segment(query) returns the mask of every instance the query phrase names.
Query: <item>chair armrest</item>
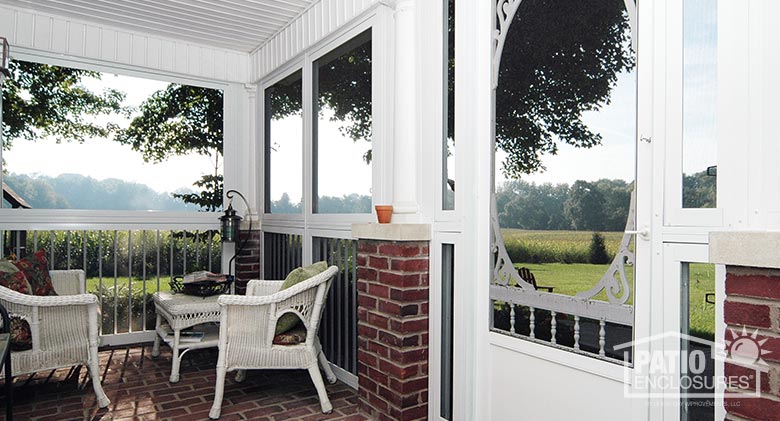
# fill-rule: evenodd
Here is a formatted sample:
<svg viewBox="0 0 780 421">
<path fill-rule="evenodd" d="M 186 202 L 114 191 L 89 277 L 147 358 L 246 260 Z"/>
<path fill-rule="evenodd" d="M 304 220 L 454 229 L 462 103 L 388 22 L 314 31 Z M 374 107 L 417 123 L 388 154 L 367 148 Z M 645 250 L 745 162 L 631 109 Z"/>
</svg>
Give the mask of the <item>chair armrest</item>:
<svg viewBox="0 0 780 421">
<path fill-rule="evenodd" d="M 218 298 L 219 305 L 265 305 L 273 303 L 277 303 L 288 299 L 321 283 L 326 281 L 335 275 L 338 271 L 338 267 L 332 266 L 325 271 L 291 287 L 277 292 L 270 295 L 260 296 L 255 295 L 251 296 L 223 295 Z M 280 282 L 278 281 L 263 281 L 266 282 Z"/>
<path fill-rule="evenodd" d="M 85 294 L 85 271 L 78 269 L 74 270 L 50 270 L 50 275 L 54 289 L 60 296 L 81 294 Z"/>
<path fill-rule="evenodd" d="M 6 301 L 14 304 L 35 307 L 50 307 L 74 305 L 81 305 L 96 304 L 98 300 L 94 294 L 83 294 L 56 296 L 37 296 L 24 294 L 8 289 L 4 287 L 0 287 L 0 300 Z"/>
<path fill-rule="evenodd" d="M 250 280 L 247 286 L 246 296 L 261 296 L 270 295 L 279 291 L 284 281 L 278 280 Z"/>
</svg>

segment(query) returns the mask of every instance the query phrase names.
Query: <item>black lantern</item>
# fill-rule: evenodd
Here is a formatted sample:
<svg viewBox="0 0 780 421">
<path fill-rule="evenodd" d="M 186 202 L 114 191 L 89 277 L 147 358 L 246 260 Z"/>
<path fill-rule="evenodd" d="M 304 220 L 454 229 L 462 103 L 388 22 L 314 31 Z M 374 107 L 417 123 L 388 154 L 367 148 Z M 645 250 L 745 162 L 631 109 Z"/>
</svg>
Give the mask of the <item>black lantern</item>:
<svg viewBox="0 0 780 421">
<path fill-rule="evenodd" d="M 235 242 L 237 237 L 238 231 L 242 217 L 238 216 L 236 212 L 232 207 L 232 203 L 230 203 L 227 209 L 222 217 L 220 217 L 221 223 L 221 236 L 223 242 Z"/>
<path fill-rule="evenodd" d="M 225 195 L 229 200 L 228 207 L 225 211 L 223 216 L 219 218 L 221 222 L 221 232 L 222 242 L 236 242 L 239 237 L 240 222 L 244 219 L 238 215 L 232 206 L 232 201 L 234 194 L 238 195 L 244 201 L 247 210 L 247 214 L 251 213 L 250 207 L 245 197 L 239 192 L 235 190 L 228 190 Z M 246 246 L 249 236 L 246 236 L 239 246 L 230 260 L 228 264 L 230 277 L 232 278 L 232 266 L 233 262 Z M 249 223 L 249 230 L 251 233 L 252 227 L 252 220 L 250 216 Z"/>
</svg>

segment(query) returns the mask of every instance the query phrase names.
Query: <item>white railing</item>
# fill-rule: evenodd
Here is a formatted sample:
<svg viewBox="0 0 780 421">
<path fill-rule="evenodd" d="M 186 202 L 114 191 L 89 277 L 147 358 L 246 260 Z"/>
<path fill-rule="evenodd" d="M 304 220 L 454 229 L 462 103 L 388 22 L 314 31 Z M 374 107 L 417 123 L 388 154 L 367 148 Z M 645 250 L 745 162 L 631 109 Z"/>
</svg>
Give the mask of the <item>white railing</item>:
<svg viewBox="0 0 780 421">
<path fill-rule="evenodd" d="M 574 296 L 538 291 L 534 285 L 519 274 L 507 252 L 499 226 L 495 200 L 493 195 L 492 225 L 494 262 L 492 281 L 490 287 L 490 298 L 493 305 L 492 331 L 548 345 L 616 363 L 627 364 L 622 353 L 611 352 L 614 345 L 633 341 L 634 307 L 627 304 L 631 294 L 631 289 L 626 269 L 634 266 L 635 256 L 629 245 L 636 233 L 634 216 L 635 200 L 632 193 L 629 215 L 619 249 L 609 268 L 599 281 L 592 289 L 578 293 Z M 603 291 L 607 297 L 606 302 L 594 298 Z"/>
<path fill-rule="evenodd" d="M 357 250 L 357 241 L 347 238 L 340 232 L 333 232 L 326 236 L 324 231 L 317 232 L 322 236 L 310 236 L 310 243 L 306 242 L 301 234 L 264 231 L 264 274 L 266 279 L 284 279 L 289 271 L 303 264 L 304 243 L 311 244 L 311 262 L 324 260 L 340 269 L 335 277 L 328 295 L 319 332 L 324 353 L 335 369 L 337 376 L 348 384 L 357 387 L 357 270 L 356 266 Z"/>
<path fill-rule="evenodd" d="M 221 242 L 215 230 L 131 230 L 58 230 L 36 231 L 4 231 L 5 245 L 20 257 L 31 254 L 40 249 L 45 249 L 50 269 L 83 269 L 86 273 L 88 292 L 98 295 L 101 312 L 101 337 L 103 345 L 114 345 L 147 341 L 153 339 L 154 319 L 154 306 L 151 300 L 152 294 L 157 291 L 170 289 L 169 282 L 175 276 L 197 270 L 221 271 Z"/>
</svg>

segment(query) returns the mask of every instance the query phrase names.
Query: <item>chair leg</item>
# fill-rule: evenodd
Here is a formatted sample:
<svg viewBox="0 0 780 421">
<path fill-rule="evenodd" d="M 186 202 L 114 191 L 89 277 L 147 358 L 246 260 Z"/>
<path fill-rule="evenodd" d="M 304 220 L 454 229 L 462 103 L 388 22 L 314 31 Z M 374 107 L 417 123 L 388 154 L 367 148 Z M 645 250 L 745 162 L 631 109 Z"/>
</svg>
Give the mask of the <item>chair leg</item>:
<svg viewBox="0 0 780 421">
<path fill-rule="evenodd" d="M 106 408 L 110 403 L 110 401 L 102 387 L 100 376 L 98 355 L 97 348 L 97 344 L 90 345 L 89 353 L 88 368 L 99 408 Z"/>
<path fill-rule="evenodd" d="M 217 375 L 216 378 L 215 391 L 214 402 L 212 407 L 209 413 L 209 418 L 215 420 L 220 418 L 222 401 L 224 393 L 224 385 L 226 374 L 226 369 L 224 365 L 218 365 L 216 371 Z"/>
<path fill-rule="evenodd" d="M 246 378 L 246 370 L 242 369 L 241 370 L 237 370 L 235 378 L 235 380 L 238 384 L 239 383 L 243 382 Z"/>
<path fill-rule="evenodd" d="M 330 384 L 334 384 L 337 380 L 337 378 L 332 369 L 329 362 L 322 351 L 320 350 L 318 354 L 318 358 L 319 362 L 324 372 L 325 372 L 326 378 Z"/>
<path fill-rule="evenodd" d="M 316 388 L 321 405 L 322 413 L 328 414 L 332 412 L 332 406 L 329 400 L 325 386 L 317 362 L 308 368 L 309 373 Z"/>
<path fill-rule="evenodd" d="M 318 360 L 322 368 L 325 372 L 327 380 L 330 384 L 334 384 L 337 380 L 337 379 L 322 349 L 319 337 L 315 343 L 315 351 L 317 354 Z"/>
</svg>

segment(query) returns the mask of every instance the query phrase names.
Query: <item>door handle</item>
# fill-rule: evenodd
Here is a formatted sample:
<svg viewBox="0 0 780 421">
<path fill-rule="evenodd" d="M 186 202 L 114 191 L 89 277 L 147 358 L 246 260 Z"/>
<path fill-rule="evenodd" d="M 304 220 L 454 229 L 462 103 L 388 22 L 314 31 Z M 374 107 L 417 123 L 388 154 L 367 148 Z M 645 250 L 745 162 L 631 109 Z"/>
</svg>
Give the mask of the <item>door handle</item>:
<svg viewBox="0 0 780 421">
<path fill-rule="evenodd" d="M 641 239 L 646 240 L 646 241 L 650 239 L 650 231 L 648 227 L 645 227 L 640 230 L 628 230 L 623 232 L 626 234 L 631 234 L 638 235 Z"/>
</svg>

